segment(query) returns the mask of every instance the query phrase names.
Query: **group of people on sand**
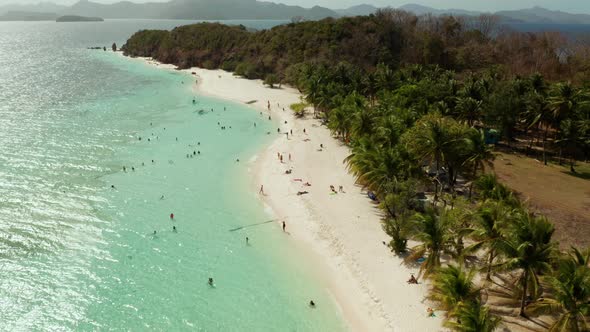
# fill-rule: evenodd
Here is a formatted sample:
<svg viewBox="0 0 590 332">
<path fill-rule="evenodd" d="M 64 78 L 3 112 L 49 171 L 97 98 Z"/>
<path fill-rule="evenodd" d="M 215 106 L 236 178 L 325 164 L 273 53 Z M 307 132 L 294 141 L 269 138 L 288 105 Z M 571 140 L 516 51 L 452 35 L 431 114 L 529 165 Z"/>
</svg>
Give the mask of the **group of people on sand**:
<svg viewBox="0 0 590 332">
<path fill-rule="evenodd" d="M 339 186 L 338 190 L 337 192 L 334 185 L 330 185 L 330 189 L 333 194 L 341 193 L 345 193 L 344 189 L 342 185 Z"/>
</svg>

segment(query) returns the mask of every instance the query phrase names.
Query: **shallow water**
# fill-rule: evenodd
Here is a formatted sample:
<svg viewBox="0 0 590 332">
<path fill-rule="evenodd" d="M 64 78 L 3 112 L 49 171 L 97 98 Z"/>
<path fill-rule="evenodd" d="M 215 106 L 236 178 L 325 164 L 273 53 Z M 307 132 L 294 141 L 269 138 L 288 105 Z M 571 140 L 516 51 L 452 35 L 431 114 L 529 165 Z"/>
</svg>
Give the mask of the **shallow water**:
<svg viewBox="0 0 590 332">
<path fill-rule="evenodd" d="M 184 73 L 161 70 L 110 52 L 85 50 L 86 46 L 120 44 L 133 32 L 142 28 L 170 28 L 186 22 L 138 20 L 134 21 L 115 20 L 102 23 L 0 23 L 0 331 L 130 330 L 277 331 L 337 331 L 345 329 L 335 305 L 308 263 L 287 240 L 276 222 L 241 228 L 270 220 L 248 185 L 247 161 L 272 138 L 265 134 L 272 125 L 247 106 L 200 96 L 192 104 L 191 77 Z M 314 310 L 306 305 L 312 297 L 319 306 Z M 260 28 L 269 22 L 243 22 Z M 215 287 L 207 286 L 209 276 L 215 279 Z M 220 130 L 218 122 L 228 129 Z"/>
</svg>

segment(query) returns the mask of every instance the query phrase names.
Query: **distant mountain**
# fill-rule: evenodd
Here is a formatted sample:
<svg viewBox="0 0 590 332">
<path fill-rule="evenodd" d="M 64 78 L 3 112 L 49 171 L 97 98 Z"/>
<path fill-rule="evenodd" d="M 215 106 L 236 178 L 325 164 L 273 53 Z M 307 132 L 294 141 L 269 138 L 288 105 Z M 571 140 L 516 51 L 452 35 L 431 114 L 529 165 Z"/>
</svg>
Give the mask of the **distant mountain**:
<svg viewBox="0 0 590 332">
<path fill-rule="evenodd" d="M 379 8 L 375 7 L 376 6 L 366 4 L 362 4 L 362 5 L 353 6 L 346 9 L 341 9 L 335 10 L 339 15 L 344 16 L 363 16 L 372 14 L 376 12 Z"/>
<path fill-rule="evenodd" d="M 113 19 L 118 18 L 182 19 L 210 19 L 214 20 L 231 19 L 272 19 L 287 20 L 296 17 L 313 20 L 329 17 L 339 17 L 335 11 L 321 7 L 306 8 L 253 0 L 173 0 L 162 3 L 136 3 L 128 1 L 123 1 L 111 4 L 103 4 L 85 0 L 81 0 L 70 7 L 45 2 L 34 5 L 10 5 L 0 6 L 0 16 L 9 12 L 54 13 L 56 17 L 63 15 L 96 16 Z"/>
<path fill-rule="evenodd" d="M 57 19 L 58 15 L 54 13 L 33 12 L 21 11 L 8 11 L 0 14 L 0 21 L 51 21 Z"/>
<path fill-rule="evenodd" d="M 10 12 L 19 12 L 24 13 L 22 12 L 37 13 L 57 13 L 66 10 L 67 6 L 58 5 L 53 3 L 47 2 L 41 2 L 37 4 L 16 4 L 0 5 L 0 15 Z"/>
<path fill-rule="evenodd" d="M 417 15 L 431 14 L 436 15 L 458 15 L 473 16 L 480 15 L 480 12 L 464 10 L 460 9 L 437 9 L 429 7 L 416 4 L 407 4 L 398 8 L 406 11 L 411 12 Z"/>
<path fill-rule="evenodd" d="M 492 13 L 499 17 L 503 22 L 538 23 L 561 24 L 590 24 L 590 15 L 582 14 L 574 14 L 558 11 L 554 11 L 539 7 L 533 7 L 533 8 L 509 11 L 501 11 Z M 407 4 L 398 8 L 418 15 L 422 15 L 430 13 L 434 15 L 450 15 L 473 16 L 478 16 L 485 13 L 474 11 L 469 11 L 458 9 L 437 9 L 415 4 Z"/>
<path fill-rule="evenodd" d="M 28 19 L 48 17 L 52 20 L 61 15 L 98 16 L 111 19 L 118 18 L 184 19 L 208 19 L 212 20 L 235 19 L 267 19 L 288 20 L 295 17 L 299 17 L 310 20 L 314 20 L 330 17 L 368 15 L 376 12 L 378 8 L 374 6 L 365 4 L 351 7 L 346 9 L 333 10 L 317 6 L 311 8 L 307 8 L 254 0 L 172 0 L 168 2 L 148 3 L 136 3 L 128 1 L 122 1 L 111 4 L 104 4 L 85 0 L 81 0 L 71 6 L 62 6 L 47 2 L 43 2 L 33 5 L 10 5 L 0 6 L 0 19 Z M 582 14 L 572 14 L 559 11 L 553 11 L 539 7 L 510 11 L 502 11 L 495 13 L 505 23 L 511 23 L 515 22 L 526 23 L 578 24 L 590 24 L 590 15 Z M 416 4 L 407 4 L 398 8 L 419 15 L 429 14 L 443 15 L 479 16 L 482 12 L 457 9 L 437 9 Z"/>
<path fill-rule="evenodd" d="M 562 24 L 590 24 L 590 15 L 584 14 L 572 14 L 560 11 L 554 11 L 539 7 L 532 7 L 534 8 L 511 11 L 500 11 L 495 13 L 496 15 L 509 18 L 527 23 L 549 23 L 553 24 L 557 23 Z"/>
</svg>

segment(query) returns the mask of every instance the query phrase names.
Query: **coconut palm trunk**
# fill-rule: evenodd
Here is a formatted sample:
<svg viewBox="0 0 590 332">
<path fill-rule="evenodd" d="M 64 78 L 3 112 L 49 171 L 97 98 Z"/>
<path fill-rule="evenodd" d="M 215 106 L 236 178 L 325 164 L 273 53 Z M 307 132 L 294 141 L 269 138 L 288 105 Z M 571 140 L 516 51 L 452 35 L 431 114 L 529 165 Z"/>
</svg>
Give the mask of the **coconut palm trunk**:
<svg viewBox="0 0 590 332">
<path fill-rule="evenodd" d="M 525 311 L 526 300 L 527 294 L 528 284 L 529 272 L 527 268 L 525 268 L 523 274 L 523 286 L 521 299 L 521 303 L 519 315 L 523 317 L 527 318 Z"/>
</svg>

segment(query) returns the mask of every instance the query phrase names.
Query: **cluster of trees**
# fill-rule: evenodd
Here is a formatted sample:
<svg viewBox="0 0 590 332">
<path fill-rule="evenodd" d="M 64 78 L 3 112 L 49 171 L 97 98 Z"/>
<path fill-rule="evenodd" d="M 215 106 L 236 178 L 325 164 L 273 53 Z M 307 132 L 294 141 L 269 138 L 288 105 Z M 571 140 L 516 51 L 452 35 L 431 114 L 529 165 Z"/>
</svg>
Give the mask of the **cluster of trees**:
<svg viewBox="0 0 590 332">
<path fill-rule="evenodd" d="M 372 71 L 380 63 L 385 63 L 395 70 L 410 64 L 435 65 L 454 71 L 475 71 L 495 66 L 513 75 L 527 76 L 539 72 L 551 80 L 571 78 L 576 82 L 587 82 L 590 64 L 587 56 L 590 52 L 590 45 L 581 39 L 574 41 L 558 33 L 523 33 L 511 31 L 498 25 L 498 20 L 493 16 L 485 15 L 469 19 L 461 17 L 447 16 L 438 17 L 428 15 L 418 16 L 399 10 L 383 9 L 373 15 L 299 22 L 278 26 L 271 29 L 252 32 L 241 26 L 227 26 L 216 23 L 203 23 L 178 27 L 171 31 L 145 30 L 134 34 L 123 48 L 128 55 L 152 57 L 162 62 L 176 64 L 184 68 L 194 66 L 223 69 L 240 72 L 251 78 L 264 78 L 271 73 L 285 79 L 284 74 L 290 66 L 301 63 L 332 63 L 347 62 L 363 70 Z"/>
<path fill-rule="evenodd" d="M 436 67 L 413 65 L 397 71 L 384 64 L 378 65 L 374 71 L 367 73 L 348 63 L 341 63 L 333 66 L 303 63 L 289 68 L 285 75 L 305 93 L 309 102 L 329 120 L 329 126 L 346 141 L 350 141 L 350 136 L 359 132 L 355 118 L 359 120 L 363 130 L 368 130 L 367 122 L 378 122 L 393 115 L 406 126 L 397 128 L 397 135 L 401 135 L 404 129 L 424 115 L 434 112 L 460 123 L 469 128 L 480 128 L 485 133 L 470 133 L 471 138 L 479 135 L 482 142 L 496 142 L 499 137 L 515 147 L 521 147 L 527 153 L 537 154 L 547 164 L 550 155 L 557 156 L 560 163 L 568 156 L 571 171 L 575 172 L 575 160 L 587 160 L 590 156 L 590 89 L 576 86 L 570 82 L 549 83 L 538 73 L 525 77 L 507 77 L 491 69 L 474 74 L 464 74 L 460 79 L 455 72 Z M 459 164 L 445 164 L 449 172 L 455 172 L 463 161 L 458 157 Z M 514 140 L 517 135 L 521 139 L 519 144 Z M 461 146 L 453 142 L 452 146 Z"/>
<path fill-rule="evenodd" d="M 549 155 L 569 157 L 571 170 L 575 173 L 575 161 L 590 156 L 590 86 L 586 72 L 590 59 L 587 52 L 565 47 L 560 36 L 552 34 L 526 34 L 500 31 L 492 18 L 484 16 L 470 22 L 454 17 L 415 16 L 405 12 L 388 10 L 369 16 L 294 23 L 259 32 L 249 32 L 244 28 L 208 23 L 176 28 L 172 31 L 139 31 L 122 48 L 127 55 L 147 56 L 183 67 L 223 68 L 249 78 L 263 78 L 270 85 L 289 83 L 305 94 L 305 103 L 293 105 L 297 116 L 305 116 L 306 104 L 313 106 L 314 115 L 324 120 L 333 133 L 351 147 L 352 153 L 345 161 L 357 180 L 377 197 L 384 214 L 383 228 L 392 238 L 390 245 L 395 252 L 407 254 L 408 262 L 420 262 L 422 276 L 432 281 L 431 297 L 448 315 L 448 326 L 458 331 L 493 331 L 500 321 L 491 313 L 482 296 L 495 278 L 509 276 L 515 281 L 514 297 L 519 300 L 521 315 L 552 312 L 555 316 L 554 330 L 580 331 L 589 330 L 590 300 L 590 253 L 575 249 L 563 254 L 551 239 L 554 231 L 553 225 L 543 217 L 529 211 L 509 189 L 486 172 L 492 165 L 494 154 L 491 144 L 501 138 L 510 144 L 516 137 L 524 137 L 528 151 L 538 151 L 546 163 Z M 572 77 L 572 82 L 554 82 L 562 77 Z M 409 241 L 414 241 L 418 244 L 409 249 Z M 479 283 L 480 274 L 487 282 Z"/>
</svg>

